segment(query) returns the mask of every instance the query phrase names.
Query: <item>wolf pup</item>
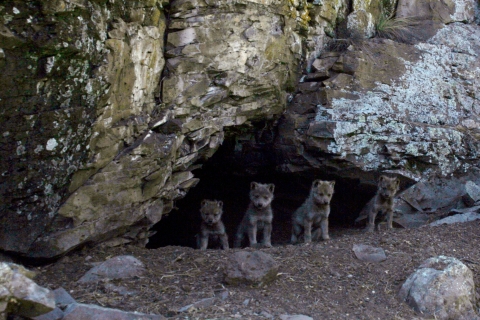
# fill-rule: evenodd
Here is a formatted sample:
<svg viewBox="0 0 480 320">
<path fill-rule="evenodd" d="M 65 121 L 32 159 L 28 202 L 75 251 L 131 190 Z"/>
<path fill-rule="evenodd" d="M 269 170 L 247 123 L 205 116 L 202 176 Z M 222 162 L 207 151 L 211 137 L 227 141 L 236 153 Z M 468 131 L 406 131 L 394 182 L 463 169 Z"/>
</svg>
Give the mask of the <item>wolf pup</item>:
<svg viewBox="0 0 480 320">
<path fill-rule="evenodd" d="M 379 213 L 382 219 L 387 219 L 387 225 L 389 229 L 393 228 L 392 224 L 393 220 L 393 199 L 399 188 L 399 181 L 396 177 L 390 178 L 384 175 L 379 177 L 378 189 L 373 201 L 374 201 L 372 210 L 368 213 L 368 220 L 366 228 L 366 232 L 373 232 L 375 228 L 375 219 Z"/>
<path fill-rule="evenodd" d="M 271 203 L 274 197 L 273 193 L 275 186 L 274 184 L 263 184 L 255 182 L 251 182 L 250 189 L 250 202 L 243 218 L 237 232 L 234 247 L 241 247 L 245 234 L 248 234 L 249 244 L 252 247 L 257 246 L 257 230 L 259 231 L 263 229 L 262 245 L 266 247 L 271 247 L 271 237 L 273 214 L 271 207 Z"/>
<path fill-rule="evenodd" d="M 229 248 L 228 241 L 228 237 L 226 232 L 225 227 L 221 219 L 223 212 L 223 202 L 221 201 L 202 200 L 200 209 L 202 220 L 200 230 L 200 234 L 198 238 L 197 244 L 200 250 L 206 250 L 208 246 L 209 239 L 213 241 L 220 241 L 221 247 L 225 250 Z"/>
<path fill-rule="evenodd" d="M 328 219 L 330 212 L 330 202 L 334 192 L 335 181 L 329 181 L 315 180 L 312 184 L 311 190 L 309 195 L 305 202 L 294 212 L 292 222 L 292 232 L 291 243 L 296 244 L 303 232 L 304 243 L 309 243 L 313 240 L 318 241 L 321 235 L 324 241 L 330 239 L 328 232 Z"/>
</svg>

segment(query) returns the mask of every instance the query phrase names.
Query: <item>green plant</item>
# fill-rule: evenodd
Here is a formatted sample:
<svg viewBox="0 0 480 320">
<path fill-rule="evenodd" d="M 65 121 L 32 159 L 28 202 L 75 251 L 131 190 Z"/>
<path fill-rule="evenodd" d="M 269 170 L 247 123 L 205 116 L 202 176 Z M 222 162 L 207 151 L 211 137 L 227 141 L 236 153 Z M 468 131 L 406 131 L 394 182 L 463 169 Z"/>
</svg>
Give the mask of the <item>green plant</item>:
<svg viewBox="0 0 480 320">
<path fill-rule="evenodd" d="M 388 15 L 381 13 L 375 25 L 376 31 L 376 35 L 380 37 L 407 43 L 411 42 L 416 38 L 415 33 L 416 29 L 419 27 L 421 20 L 417 18 L 413 17 L 403 17 L 399 18 L 395 17 L 395 12 Z"/>
</svg>

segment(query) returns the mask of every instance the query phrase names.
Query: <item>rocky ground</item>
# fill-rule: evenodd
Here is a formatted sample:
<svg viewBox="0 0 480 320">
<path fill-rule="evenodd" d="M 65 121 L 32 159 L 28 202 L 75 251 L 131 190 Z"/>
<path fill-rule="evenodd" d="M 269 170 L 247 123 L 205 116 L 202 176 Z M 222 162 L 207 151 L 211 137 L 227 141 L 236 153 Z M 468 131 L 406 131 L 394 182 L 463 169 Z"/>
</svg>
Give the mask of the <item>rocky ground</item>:
<svg viewBox="0 0 480 320">
<path fill-rule="evenodd" d="M 318 319 L 413 319 L 421 317 L 396 297 L 399 289 L 408 276 L 427 258 L 439 255 L 454 256 L 464 263 L 473 271 L 477 290 L 477 298 L 480 298 L 480 221 L 468 223 L 411 229 L 398 229 L 370 234 L 365 233 L 360 229 L 339 229 L 331 231 L 332 240 L 307 246 L 279 245 L 269 249 L 261 249 L 281 264 L 277 280 L 271 284 L 259 287 L 245 286 L 232 287 L 223 283 L 223 269 L 228 256 L 232 251 L 209 250 L 205 252 L 185 247 L 165 247 L 157 249 L 145 249 L 131 246 L 112 248 L 91 248 L 73 253 L 52 264 L 33 268 L 38 273 L 36 280 L 39 284 L 52 289 L 63 287 L 79 302 L 97 304 L 102 306 L 146 313 L 161 314 L 172 319 L 276 319 L 283 314 L 302 314 Z M 135 256 L 145 264 L 147 271 L 144 276 L 122 281 L 102 281 L 92 284 L 81 284 L 76 281 L 94 265 L 111 257 L 126 254 Z M 387 260 L 377 263 L 362 262 L 356 258 L 352 250 L 353 244 L 366 244 L 383 248 L 387 256 Z M 206 298 L 215 298 L 204 301 L 203 305 L 180 313 L 181 308 Z"/>
</svg>

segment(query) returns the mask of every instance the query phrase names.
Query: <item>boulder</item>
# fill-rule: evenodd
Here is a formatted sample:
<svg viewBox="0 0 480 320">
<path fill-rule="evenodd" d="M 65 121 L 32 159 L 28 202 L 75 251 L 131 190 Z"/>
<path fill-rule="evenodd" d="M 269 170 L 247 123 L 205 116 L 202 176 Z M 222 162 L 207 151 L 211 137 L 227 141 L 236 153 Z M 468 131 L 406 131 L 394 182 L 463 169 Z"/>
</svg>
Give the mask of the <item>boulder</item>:
<svg viewBox="0 0 480 320">
<path fill-rule="evenodd" d="M 456 258 L 443 256 L 437 256 L 429 259 L 422 263 L 416 271 L 410 275 L 402 286 L 398 296 L 416 311 L 439 320 L 446 319 L 462 319 L 466 320 L 479 319 L 476 310 L 476 294 L 472 271 L 460 261 Z"/>
<path fill-rule="evenodd" d="M 272 256 L 266 253 L 259 251 L 239 251 L 229 255 L 227 263 L 224 270 L 225 280 L 226 283 L 232 285 L 247 284 L 256 285 L 267 284 L 275 280 L 277 276 L 279 266 Z"/>
<path fill-rule="evenodd" d="M 120 279 L 131 278 L 137 276 L 141 276 L 144 274 L 145 270 L 144 264 L 139 260 L 132 256 L 118 256 L 111 258 L 97 266 L 94 267 L 90 270 L 77 281 L 81 283 L 86 283 L 97 282 L 104 279 L 112 280 L 116 279 Z"/>
<path fill-rule="evenodd" d="M 56 305 L 55 309 L 49 312 L 39 316 L 32 318 L 35 320 L 58 320 L 63 319 L 64 313 L 63 311 L 67 306 L 76 302 L 67 291 L 63 288 L 58 288 L 53 291 L 55 299 L 55 305 Z"/>
<path fill-rule="evenodd" d="M 0 262 L 0 317 L 9 314 L 32 318 L 52 311 L 55 307 L 55 301 L 53 292 L 45 288 L 38 286 L 32 279 L 34 274 L 22 266 L 10 263 Z"/>
</svg>

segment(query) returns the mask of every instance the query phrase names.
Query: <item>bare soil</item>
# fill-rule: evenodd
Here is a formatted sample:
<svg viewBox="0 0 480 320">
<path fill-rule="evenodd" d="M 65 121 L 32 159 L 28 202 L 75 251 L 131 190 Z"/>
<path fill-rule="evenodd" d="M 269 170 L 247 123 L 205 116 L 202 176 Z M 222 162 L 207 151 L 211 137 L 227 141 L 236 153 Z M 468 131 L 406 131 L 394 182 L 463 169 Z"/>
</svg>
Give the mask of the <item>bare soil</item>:
<svg viewBox="0 0 480 320">
<path fill-rule="evenodd" d="M 63 287 L 79 302 L 145 313 L 161 314 L 172 319 L 261 319 L 276 318 L 283 314 L 303 314 L 319 319 L 413 319 L 421 317 L 396 296 L 399 289 L 409 275 L 425 260 L 433 256 L 443 255 L 455 257 L 462 261 L 473 271 L 477 290 L 477 297 L 480 297 L 480 221 L 466 223 L 414 229 L 397 229 L 369 234 L 359 229 L 343 229 L 331 230 L 331 240 L 307 245 L 280 245 L 261 250 L 273 256 L 280 264 L 278 279 L 271 284 L 255 287 L 245 285 L 234 287 L 223 284 L 223 269 L 228 256 L 234 250 L 250 250 L 254 249 L 208 250 L 204 252 L 190 248 L 169 246 L 157 249 L 148 249 L 131 246 L 111 248 L 91 248 L 73 253 L 52 264 L 35 268 L 38 273 L 36 280 L 39 284 L 52 289 Z M 80 284 L 75 282 L 94 265 L 114 256 L 127 254 L 135 256 L 145 264 L 147 271 L 144 276 L 128 280 Z M 353 244 L 366 244 L 383 248 L 388 259 L 379 263 L 366 263 L 357 259 L 352 250 Z M 211 305 L 178 313 L 180 308 L 205 298 L 216 297 Z"/>
</svg>

